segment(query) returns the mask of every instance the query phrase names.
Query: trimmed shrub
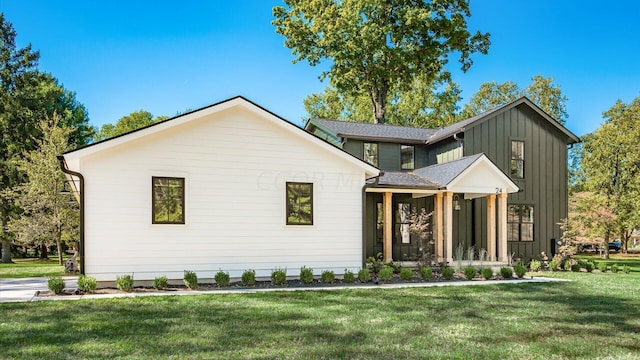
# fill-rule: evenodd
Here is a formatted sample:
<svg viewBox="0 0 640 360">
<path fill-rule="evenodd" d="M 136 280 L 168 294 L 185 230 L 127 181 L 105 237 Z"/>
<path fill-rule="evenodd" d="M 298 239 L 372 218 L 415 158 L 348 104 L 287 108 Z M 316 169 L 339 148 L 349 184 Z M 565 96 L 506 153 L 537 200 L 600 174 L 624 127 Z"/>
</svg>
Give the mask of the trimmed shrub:
<svg viewBox="0 0 640 360">
<path fill-rule="evenodd" d="M 500 275 L 505 279 L 511 279 L 513 276 L 513 270 L 509 267 L 501 267 L 500 270 Z"/>
<path fill-rule="evenodd" d="M 402 280 L 406 281 L 410 281 L 413 279 L 414 275 L 412 269 L 408 268 L 401 268 L 400 271 L 400 276 Z"/>
<path fill-rule="evenodd" d="M 481 270 L 481 276 L 486 280 L 488 280 L 492 278 L 493 274 L 493 270 L 490 268 L 484 268 L 482 269 Z"/>
<path fill-rule="evenodd" d="M 558 271 L 560 263 L 556 260 L 551 260 L 549 263 L 549 270 L 552 271 Z"/>
<path fill-rule="evenodd" d="M 475 267 L 471 266 L 468 266 L 464 268 L 464 273 L 465 277 L 467 280 L 471 280 L 475 277 L 477 273 L 477 269 Z"/>
<path fill-rule="evenodd" d="M 125 292 L 131 292 L 133 289 L 133 278 L 132 276 L 127 274 L 127 275 L 116 276 L 116 284 L 118 289 Z"/>
<path fill-rule="evenodd" d="M 243 286 L 254 286 L 256 282 L 255 277 L 255 270 L 245 270 L 242 275 L 241 278 L 241 282 Z"/>
<path fill-rule="evenodd" d="M 162 276 L 154 278 L 154 288 L 159 290 L 162 289 L 166 288 L 168 285 L 168 278 L 164 275 L 162 275 Z"/>
<path fill-rule="evenodd" d="M 563 265 L 563 269 L 566 271 L 570 271 L 571 269 L 572 264 L 571 263 L 568 259 L 567 261 L 565 261 Z"/>
<path fill-rule="evenodd" d="M 195 272 L 187 270 L 185 270 L 183 280 L 185 285 L 190 289 L 196 289 L 198 286 L 198 278 Z"/>
<path fill-rule="evenodd" d="M 271 280 L 273 285 L 282 285 L 286 284 L 287 278 L 286 271 L 286 267 L 285 269 L 279 268 L 277 268 L 271 272 Z"/>
<path fill-rule="evenodd" d="M 629 274 L 631 270 L 630 266 L 626 265 L 625 264 L 622 268 L 623 273 L 628 274 Z"/>
<path fill-rule="evenodd" d="M 353 272 L 351 270 L 345 269 L 343 277 L 343 281 L 346 283 L 351 283 L 355 282 L 355 276 Z"/>
<path fill-rule="evenodd" d="M 616 273 L 617 273 L 619 269 L 618 270 L 618 265 L 614 263 L 615 264 L 612 264 L 610 268 L 611 272 Z"/>
<path fill-rule="evenodd" d="M 433 276 L 433 272 L 431 268 L 429 267 L 422 267 L 420 270 L 420 272 L 422 279 L 427 280 L 431 279 Z"/>
<path fill-rule="evenodd" d="M 531 260 L 530 264 L 529 265 L 529 269 L 532 271 L 536 271 L 534 272 L 540 271 L 542 264 L 540 261 L 536 260 Z"/>
<path fill-rule="evenodd" d="M 446 266 L 441 269 L 442 274 L 443 278 L 444 278 L 447 280 L 452 280 L 454 276 L 455 272 L 456 271 L 452 268 L 448 266 Z"/>
<path fill-rule="evenodd" d="M 329 270 L 324 270 L 321 274 L 321 278 L 323 283 L 327 283 L 330 284 L 334 283 L 335 279 L 335 275 L 333 271 Z"/>
<path fill-rule="evenodd" d="M 87 276 L 85 275 L 80 275 L 78 278 L 77 282 L 78 286 L 79 289 L 86 292 L 90 292 L 90 293 L 95 291 L 97 287 L 97 283 L 96 278 Z"/>
<path fill-rule="evenodd" d="M 514 271 L 518 278 L 523 278 L 525 275 L 527 271 L 526 267 L 523 262 L 518 262 L 514 267 Z"/>
<path fill-rule="evenodd" d="M 599 268 L 600 272 L 604 272 L 603 273 L 607 271 L 608 267 L 606 263 L 604 262 L 599 262 L 598 265 L 598 270 Z"/>
<path fill-rule="evenodd" d="M 388 266 L 384 266 L 379 272 L 379 276 L 380 280 L 384 281 L 388 281 L 392 279 L 393 275 L 393 268 Z"/>
<path fill-rule="evenodd" d="M 578 264 L 573 264 L 575 265 L 571 265 L 571 271 L 574 272 L 580 272 L 581 268 L 582 267 Z M 588 268 L 587 269 L 588 271 Z"/>
<path fill-rule="evenodd" d="M 225 287 L 229 286 L 230 280 L 230 276 L 228 272 L 224 272 L 221 270 L 214 275 L 214 279 L 218 287 Z"/>
<path fill-rule="evenodd" d="M 305 284 L 310 284 L 313 282 L 314 278 L 313 270 L 312 268 L 308 268 L 304 265 L 300 270 L 300 280 Z"/>
<path fill-rule="evenodd" d="M 592 272 L 595 268 L 596 267 L 594 262 L 590 261 L 585 264 L 585 268 L 587 272 Z M 580 268 L 578 264 L 578 272 Z M 572 270 L 573 272 L 573 269 Z"/>
<path fill-rule="evenodd" d="M 358 275 L 358 280 L 362 283 L 368 283 L 371 279 L 368 268 L 363 268 L 359 270 Z"/>
<path fill-rule="evenodd" d="M 54 293 L 55 294 L 59 294 L 63 292 L 65 285 L 64 279 L 60 276 L 49 276 L 48 279 L 47 286 L 48 284 L 48 289 Z"/>
</svg>

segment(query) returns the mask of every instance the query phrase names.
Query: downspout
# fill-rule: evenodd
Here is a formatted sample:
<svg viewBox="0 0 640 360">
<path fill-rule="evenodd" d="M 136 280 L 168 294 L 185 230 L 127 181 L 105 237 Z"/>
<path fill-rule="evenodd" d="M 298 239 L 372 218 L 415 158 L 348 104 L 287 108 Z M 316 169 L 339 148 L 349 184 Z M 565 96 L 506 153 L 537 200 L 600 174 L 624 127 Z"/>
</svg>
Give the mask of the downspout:
<svg viewBox="0 0 640 360">
<path fill-rule="evenodd" d="M 367 179 L 368 180 L 375 178 L 375 182 L 372 184 L 366 184 L 362 188 L 362 213 L 363 217 L 362 226 L 362 267 L 365 267 L 366 263 L 366 254 L 365 256 L 366 248 L 366 206 L 366 189 L 370 187 L 377 186 L 379 182 L 380 177 L 384 175 L 384 171 L 381 170 L 377 176 Z"/>
<path fill-rule="evenodd" d="M 64 157 L 60 155 L 61 156 L 57 156 L 62 172 L 69 175 L 77 177 L 79 180 L 79 196 L 80 218 L 80 223 L 79 227 L 80 233 L 79 245 L 80 265 L 80 272 L 83 276 L 85 273 L 85 268 L 84 264 L 85 256 L 84 250 L 85 246 L 85 221 L 84 186 L 84 178 L 82 174 L 68 169 Z"/>
</svg>

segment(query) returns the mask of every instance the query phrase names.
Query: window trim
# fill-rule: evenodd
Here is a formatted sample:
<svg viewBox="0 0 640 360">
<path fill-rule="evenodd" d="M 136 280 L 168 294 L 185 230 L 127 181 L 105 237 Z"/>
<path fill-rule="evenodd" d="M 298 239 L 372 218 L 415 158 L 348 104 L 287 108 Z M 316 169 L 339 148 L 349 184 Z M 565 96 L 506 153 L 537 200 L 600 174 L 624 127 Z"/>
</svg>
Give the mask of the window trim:
<svg viewBox="0 0 640 360">
<path fill-rule="evenodd" d="M 153 225 L 186 225 L 186 177 L 166 176 L 152 176 L 151 191 L 152 202 L 151 211 L 151 220 Z M 182 221 L 156 221 L 156 199 L 155 192 L 156 180 L 179 180 L 182 184 L 182 190 L 180 195 L 182 208 Z"/>
<path fill-rule="evenodd" d="M 415 170 L 415 145 L 411 145 L 401 144 L 400 147 L 400 169 L 404 171 L 408 171 Z M 411 160 L 410 167 L 405 167 L 405 163 L 403 161 L 403 149 L 405 149 L 406 148 L 411 148 Z"/>
<path fill-rule="evenodd" d="M 376 167 L 380 166 L 379 165 L 379 143 L 375 142 L 363 142 L 363 160 L 367 163 Z M 368 161 L 367 152 L 367 145 L 370 145 L 375 146 L 375 163 L 370 162 Z"/>
<path fill-rule="evenodd" d="M 314 187 L 312 182 L 285 182 L 285 218 L 287 226 L 314 226 Z M 310 185 L 310 205 L 311 203 L 310 212 L 310 222 L 308 223 L 295 222 L 291 222 L 288 215 L 292 212 L 288 196 L 288 189 L 289 185 Z"/>
<path fill-rule="evenodd" d="M 524 139 L 520 139 L 512 138 L 510 142 L 510 176 L 512 179 L 523 180 L 525 177 L 525 153 L 526 143 Z M 522 153 L 521 158 L 515 157 L 513 149 L 514 143 L 522 143 Z M 521 164 L 522 176 L 516 176 L 513 171 L 514 167 L 514 162 Z"/>
<path fill-rule="evenodd" d="M 507 225 L 508 229 L 507 232 L 507 236 L 509 233 L 509 225 L 513 224 L 517 224 L 518 232 L 517 239 L 506 239 L 510 242 L 516 242 L 531 243 L 535 241 L 535 215 L 536 213 L 534 204 L 508 204 L 507 214 L 510 213 L 509 212 L 509 208 L 514 207 L 518 207 L 517 213 L 518 217 L 517 221 L 509 221 L 508 216 L 507 217 Z M 528 207 L 533 209 L 533 217 L 532 221 L 523 221 L 524 218 L 523 213 L 524 207 Z M 523 225 L 531 225 L 531 240 L 523 240 Z"/>
</svg>

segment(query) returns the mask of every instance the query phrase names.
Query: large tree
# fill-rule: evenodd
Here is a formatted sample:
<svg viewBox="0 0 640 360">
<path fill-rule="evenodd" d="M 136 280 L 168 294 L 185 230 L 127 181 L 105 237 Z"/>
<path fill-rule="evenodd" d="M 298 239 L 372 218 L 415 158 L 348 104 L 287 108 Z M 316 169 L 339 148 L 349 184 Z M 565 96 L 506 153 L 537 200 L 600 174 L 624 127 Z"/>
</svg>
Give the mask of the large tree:
<svg viewBox="0 0 640 360">
<path fill-rule="evenodd" d="M 421 77 L 429 84 L 442 73 L 451 53 L 457 53 L 464 72 L 472 65 L 471 54 L 478 52 L 487 54 L 490 42 L 488 33 L 471 34 L 467 28 L 467 18 L 471 16 L 468 0 L 442 0 L 438 1 L 402 0 L 285 0 L 285 6 L 275 6 L 273 10 L 276 32 L 286 37 L 285 46 L 291 49 L 296 57 L 293 62 L 307 60 L 313 67 L 327 59 L 330 63 L 330 69 L 321 74 L 321 80 L 328 76 L 331 85 L 342 95 L 356 97 L 366 93 L 370 101 L 374 122 L 384 123 L 391 89 L 406 91 L 411 88 L 416 77 Z"/>
<path fill-rule="evenodd" d="M 16 31 L 0 12 L 0 219 L 0 238 L 2 242 L 2 262 L 11 262 L 11 243 L 13 236 L 6 227 L 11 217 L 16 216 L 20 210 L 10 196 L 10 190 L 27 180 L 27 176 L 16 165 L 24 153 L 37 148 L 37 140 L 42 138 L 43 134 L 37 125 L 40 120 L 58 113 L 61 117 L 59 126 L 72 126 L 74 130 L 68 141 L 73 145 L 83 145 L 91 139 L 93 129 L 88 123 L 87 113 L 83 106 L 75 100 L 75 95 L 62 87 L 53 76 L 38 71 L 37 66 L 39 54 L 28 45 L 21 49 L 16 46 Z"/>
<path fill-rule="evenodd" d="M 449 124 L 456 120 L 461 91 L 456 83 L 445 80 L 429 83 L 419 78 L 414 79 L 411 89 L 404 91 L 391 90 L 387 114 L 386 123 L 395 125 L 434 128 Z M 338 90 L 332 87 L 328 87 L 321 93 L 313 94 L 304 99 L 304 104 L 310 118 L 320 118 L 340 120 L 355 122 L 372 122 L 371 111 L 371 104 L 367 94 L 362 94 L 358 96 L 346 95 L 341 94 Z"/>
<path fill-rule="evenodd" d="M 603 222 L 598 218 L 604 218 L 598 212 L 594 212 L 593 223 L 599 224 L 598 228 L 606 248 L 611 236 L 618 235 L 622 241 L 624 250 L 633 229 L 640 225 L 640 158 L 640 97 L 635 99 L 629 105 L 619 101 L 604 113 L 605 123 L 593 133 L 583 138 L 582 159 L 581 163 L 584 176 L 584 188 L 592 194 L 587 200 L 591 209 L 595 209 L 610 214 L 609 221 Z"/>
<path fill-rule="evenodd" d="M 71 195 L 62 193 L 66 182 L 64 174 L 60 170 L 57 156 L 70 149 L 69 139 L 73 132 L 72 128 L 63 128 L 59 126 L 59 117 L 55 115 L 50 119 L 45 119 L 39 123 L 38 128 L 44 136 L 42 139 L 36 139 L 37 149 L 27 152 L 24 157 L 17 161 L 18 168 L 26 174 L 28 181 L 13 188 L 17 204 L 21 210 L 21 216 L 10 221 L 8 225 L 9 230 L 14 234 L 18 243 L 30 246 L 41 246 L 41 258 L 47 258 L 47 247 L 55 244 L 58 251 L 58 262 L 63 265 L 63 242 L 65 238 L 73 241 L 78 239 L 79 210 L 77 202 L 70 198 Z"/>
<path fill-rule="evenodd" d="M 469 102 L 465 105 L 462 113 L 463 117 L 471 117 L 482 113 L 503 105 L 525 95 L 549 115 L 562 124 L 566 122 L 568 115 L 566 108 L 567 97 L 562 94 L 560 86 L 554 83 L 553 77 L 545 77 L 541 75 L 532 76 L 532 82 L 525 88 L 521 88 L 511 80 L 500 84 L 492 81 L 481 84 L 479 90 L 470 98 Z"/>
<path fill-rule="evenodd" d="M 102 126 L 96 136 L 95 140 L 98 141 L 106 139 L 153 124 L 153 123 L 167 119 L 167 116 L 161 116 L 155 117 L 150 112 L 143 110 L 137 110 L 121 118 L 114 124 L 107 123 Z"/>
</svg>

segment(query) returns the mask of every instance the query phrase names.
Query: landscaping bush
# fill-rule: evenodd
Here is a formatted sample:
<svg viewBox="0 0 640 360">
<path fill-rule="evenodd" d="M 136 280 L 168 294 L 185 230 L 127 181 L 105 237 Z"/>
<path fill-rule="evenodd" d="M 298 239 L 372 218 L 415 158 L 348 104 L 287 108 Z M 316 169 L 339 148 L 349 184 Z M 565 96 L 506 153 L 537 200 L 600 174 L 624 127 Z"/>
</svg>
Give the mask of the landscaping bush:
<svg viewBox="0 0 640 360">
<path fill-rule="evenodd" d="M 477 273 L 477 269 L 475 267 L 471 266 L 468 266 L 464 268 L 464 273 L 465 277 L 467 280 L 471 280 L 475 277 Z"/>
<path fill-rule="evenodd" d="M 125 292 L 131 292 L 133 289 L 133 278 L 132 276 L 127 274 L 127 275 L 116 276 L 116 284 L 118 289 Z"/>
<path fill-rule="evenodd" d="M 198 278 L 195 272 L 187 270 L 185 270 L 183 280 L 185 285 L 190 289 L 197 289 L 198 285 Z"/>
<path fill-rule="evenodd" d="M 481 270 L 481 274 L 484 279 L 487 280 L 491 279 L 493 275 L 493 270 L 490 268 L 484 268 Z"/>
<path fill-rule="evenodd" d="M 384 281 L 388 281 L 392 279 L 393 275 L 393 268 L 388 266 L 384 266 L 379 272 L 379 276 L 380 280 Z"/>
<path fill-rule="evenodd" d="M 97 286 L 97 282 L 96 278 L 92 277 L 89 277 L 85 275 L 80 275 L 77 280 L 78 288 L 83 291 L 88 292 L 93 292 L 96 290 Z"/>
<path fill-rule="evenodd" d="M 376 257 L 369 257 L 366 262 L 369 264 L 374 275 L 378 275 L 379 271 L 382 269 L 383 265 L 382 259 L 383 255 L 382 253 L 378 253 Z"/>
<path fill-rule="evenodd" d="M 162 289 L 166 288 L 168 285 L 168 278 L 164 275 L 162 275 L 162 276 L 154 278 L 154 288 L 159 290 Z"/>
<path fill-rule="evenodd" d="M 429 267 L 422 267 L 420 270 L 420 272 L 422 279 L 427 280 L 431 279 L 433 276 L 433 272 L 431 268 Z"/>
<path fill-rule="evenodd" d="M 603 273 L 607 271 L 608 267 L 606 263 L 604 262 L 599 262 L 598 265 L 598 270 L 599 268 L 600 272 L 604 272 Z"/>
<path fill-rule="evenodd" d="M 401 268 L 400 271 L 400 276 L 402 280 L 406 281 L 410 281 L 412 280 L 414 275 L 412 270 L 409 268 Z"/>
<path fill-rule="evenodd" d="M 329 270 L 324 270 L 321 274 L 321 278 L 323 283 L 327 283 L 330 284 L 334 283 L 335 279 L 335 275 L 333 271 Z"/>
<path fill-rule="evenodd" d="M 214 279 L 218 287 L 226 287 L 229 285 L 230 281 L 230 276 L 228 272 L 224 272 L 221 270 L 214 275 Z"/>
<path fill-rule="evenodd" d="M 355 280 L 355 276 L 353 272 L 351 270 L 345 269 L 343 277 L 343 281 L 346 283 L 353 283 Z"/>
<path fill-rule="evenodd" d="M 618 265 L 614 263 L 615 264 L 612 264 L 610 268 L 611 272 L 616 273 L 617 273 L 619 269 L 618 270 Z"/>
<path fill-rule="evenodd" d="M 273 285 L 283 285 L 285 284 L 287 280 L 286 269 L 278 268 L 274 270 L 273 270 L 271 274 L 271 280 Z"/>
<path fill-rule="evenodd" d="M 514 267 L 514 271 L 518 278 L 523 278 L 525 275 L 527 271 L 526 267 L 523 262 L 518 262 Z"/>
<path fill-rule="evenodd" d="M 550 261 L 548 266 L 550 271 L 558 271 L 560 263 L 555 259 Z"/>
<path fill-rule="evenodd" d="M 310 284 L 313 282 L 314 278 L 313 270 L 312 268 L 308 268 L 304 265 L 300 270 L 300 280 L 305 284 Z"/>
<path fill-rule="evenodd" d="M 631 270 L 630 266 L 626 265 L 625 264 L 622 268 L 623 273 L 628 274 L 629 274 Z"/>
<path fill-rule="evenodd" d="M 371 279 L 368 268 L 363 268 L 359 270 L 358 274 L 358 278 L 361 283 L 368 283 Z"/>
<path fill-rule="evenodd" d="M 64 279 L 60 276 L 49 276 L 48 279 L 47 286 L 48 284 L 48 289 L 54 293 L 55 294 L 59 294 L 63 292 L 65 286 Z"/>
<path fill-rule="evenodd" d="M 581 268 L 582 267 L 578 264 L 573 264 L 575 265 L 571 265 L 571 271 L 574 272 L 580 272 Z"/>
<path fill-rule="evenodd" d="M 591 261 L 587 262 L 586 261 L 585 268 L 587 272 L 592 272 L 595 268 L 596 266 L 594 265 L 596 264 Z M 580 265 L 578 265 L 578 272 L 580 269 Z M 573 272 L 573 268 L 572 266 L 572 270 Z"/>
<path fill-rule="evenodd" d="M 568 271 L 572 270 L 571 269 L 572 264 L 570 264 L 572 263 L 568 260 L 563 263 L 563 270 Z"/>
<path fill-rule="evenodd" d="M 540 271 L 542 264 L 540 261 L 536 260 L 531 260 L 530 264 L 529 265 L 529 269 L 532 271 L 536 271 L 534 272 Z"/>
<path fill-rule="evenodd" d="M 255 277 L 255 270 L 245 270 L 242 275 L 241 278 L 241 282 L 243 286 L 254 286 L 256 282 Z"/>
<path fill-rule="evenodd" d="M 444 278 L 447 280 L 452 280 L 454 276 L 455 270 L 452 268 L 448 266 L 446 266 L 441 269 L 442 274 L 443 278 Z"/>
<path fill-rule="evenodd" d="M 505 279 L 511 279 L 513 276 L 513 270 L 509 267 L 501 267 L 500 270 L 500 275 Z"/>
</svg>

